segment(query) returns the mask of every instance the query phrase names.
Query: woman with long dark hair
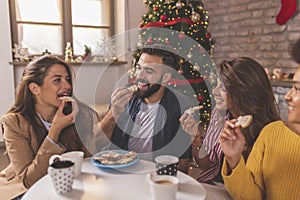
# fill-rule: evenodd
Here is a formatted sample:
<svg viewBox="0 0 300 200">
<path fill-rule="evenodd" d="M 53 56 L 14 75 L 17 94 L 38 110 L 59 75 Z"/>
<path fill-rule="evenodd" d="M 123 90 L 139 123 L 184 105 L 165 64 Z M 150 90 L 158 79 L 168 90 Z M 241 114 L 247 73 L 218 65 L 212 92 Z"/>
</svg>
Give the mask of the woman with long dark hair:
<svg viewBox="0 0 300 200">
<path fill-rule="evenodd" d="M 235 126 L 236 120 L 227 121 L 224 129 L 220 135 L 220 143 L 225 156 L 222 172 L 226 188 L 234 199 L 258 199 L 256 200 L 271 199 L 273 200 L 280 199 L 299 200 L 300 196 L 299 184 L 300 176 L 300 153 L 299 155 L 300 139 L 300 69 L 299 67 L 293 77 L 293 83 L 292 87 L 285 96 L 288 106 L 288 119 L 284 122 L 280 120 L 270 123 L 262 129 L 257 139 L 253 140 L 253 136 L 249 135 L 240 128 Z M 300 38 L 294 45 L 292 49 L 292 56 L 298 55 L 297 59 L 293 59 L 300 64 L 299 56 L 300 42 Z M 249 151 L 248 145 L 253 143 L 253 147 L 247 159 L 244 158 L 243 153 L 245 150 Z M 261 112 L 261 116 L 266 116 L 265 112 Z"/>
<path fill-rule="evenodd" d="M 48 162 L 50 157 L 55 154 L 60 154 L 70 151 L 79 150 L 84 152 L 85 157 L 90 156 L 95 144 L 93 133 L 94 124 L 98 121 L 98 117 L 97 113 L 86 105 L 80 102 L 74 98 L 71 104 L 60 98 L 66 96 L 73 97 L 72 71 L 69 65 L 57 57 L 47 55 L 29 63 L 25 68 L 19 85 L 17 90 L 15 103 L 1 119 L 1 129 L 10 163 L 0 174 L 0 188 L 1 198 L 6 199 L 18 199 L 30 187 L 43 176 L 47 174 Z"/>
<path fill-rule="evenodd" d="M 186 114 L 181 117 L 181 123 L 184 130 L 195 138 L 192 147 L 194 160 L 202 171 L 196 178 L 200 182 L 210 183 L 223 181 L 220 173 L 224 155 L 219 142 L 219 136 L 225 124 L 225 120 L 238 118 L 240 116 L 249 115 L 253 115 L 253 121 L 250 126 L 241 130 L 246 139 L 246 144 L 242 154 L 246 161 L 254 143 L 263 127 L 269 123 L 280 119 L 272 88 L 266 73 L 263 67 L 258 62 L 251 58 L 247 57 L 240 57 L 230 61 L 225 60 L 217 66 L 218 76 L 218 83 L 212 92 L 216 102 L 216 105 L 212 113 L 212 117 L 203 141 L 201 139 L 201 134 L 198 128 L 198 124 L 194 117 Z"/>
</svg>

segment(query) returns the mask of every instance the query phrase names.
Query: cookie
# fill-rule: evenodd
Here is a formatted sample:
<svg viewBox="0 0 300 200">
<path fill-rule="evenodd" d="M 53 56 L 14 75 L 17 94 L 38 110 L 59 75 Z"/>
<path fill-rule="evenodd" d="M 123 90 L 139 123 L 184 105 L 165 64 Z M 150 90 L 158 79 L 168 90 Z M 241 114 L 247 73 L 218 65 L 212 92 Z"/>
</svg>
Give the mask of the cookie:
<svg viewBox="0 0 300 200">
<path fill-rule="evenodd" d="M 71 96 L 63 96 L 58 99 L 63 100 L 67 102 L 71 102 L 75 99 Z"/>
<path fill-rule="evenodd" d="M 237 122 L 235 124 L 236 127 L 240 127 L 245 128 L 249 126 L 250 126 L 251 122 L 252 124 L 253 116 L 251 115 L 247 115 L 243 116 L 239 116 L 237 119 Z"/>
<path fill-rule="evenodd" d="M 196 106 L 188 109 L 184 112 L 188 114 L 193 114 L 195 111 L 203 109 L 203 107 L 201 104 L 200 106 Z"/>
</svg>

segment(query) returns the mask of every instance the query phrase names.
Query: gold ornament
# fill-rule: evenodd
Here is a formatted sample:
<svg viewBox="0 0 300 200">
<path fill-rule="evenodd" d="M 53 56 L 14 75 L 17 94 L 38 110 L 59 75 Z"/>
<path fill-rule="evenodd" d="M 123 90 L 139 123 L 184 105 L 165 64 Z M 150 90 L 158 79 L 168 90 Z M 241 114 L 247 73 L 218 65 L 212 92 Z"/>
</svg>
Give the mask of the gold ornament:
<svg viewBox="0 0 300 200">
<path fill-rule="evenodd" d="M 196 7 L 200 10 L 203 10 L 203 8 L 204 10 L 203 5 L 199 5 Z"/>
<path fill-rule="evenodd" d="M 182 67 L 181 65 L 178 71 L 179 74 L 184 74 L 184 72 L 182 68 Z"/>
<path fill-rule="evenodd" d="M 197 22 L 200 21 L 201 17 L 199 13 L 195 12 L 193 12 L 191 18 L 191 19 L 193 22 Z"/>
<path fill-rule="evenodd" d="M 140 41 L 137 43 L 137 47 L 142 47 L 143 45 L 141 41 Z"/>
<path fill-rule="evenodd" d="M 180 1 L 178 1 L 175 6 L 176 6 L 177 9 L 181 9 L 183 6 L 182 2 Z"/>
<path fill-rule="evenodd" d="M 198 71 L 200 71 L 200 66 L 195 64 L 194 66 L 193 64 L 193 70 Z"/>
</svg>

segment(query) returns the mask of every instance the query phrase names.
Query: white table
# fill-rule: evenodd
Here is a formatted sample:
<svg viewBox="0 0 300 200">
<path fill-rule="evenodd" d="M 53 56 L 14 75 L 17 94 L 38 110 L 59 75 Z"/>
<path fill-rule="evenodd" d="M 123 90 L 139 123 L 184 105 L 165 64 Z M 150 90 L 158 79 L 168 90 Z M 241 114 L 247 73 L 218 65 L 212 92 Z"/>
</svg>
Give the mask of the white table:
<svg viewBox="0 0 300 200">
<path fill-rule="evenodd" d="M 83 163 L 82 174 L 74 180 L 73 190 L 63 195 L 57 195 L 53 187 L 50 176 L 46 175 L 33 185 L 23 197 L 22 200 L 33 200 L 37 199 L 48 200 L 61 200 L 70 199 L 93 200 L 93 199 L 100 200 L 151 200 L 151 196 L 146 183 L 146 174 L 155 171 L 155 164 L 147 161 L 141 160 L 134 166 L 118 170 L 106 169 L 101 169 L 91 164 L 89 159 L 85 159 Z M 179 172 L 178 174 L 179 182 L 179 189 L 177 195 L 176 200 L 190 200 L 213 199 L 207 196 L 206 185 L 204 186 L 191 177 L 183 173 Z M 218 195 L 213 196 L 215 200 L 224 199 L 230 199 L 225 190 L 209 186 L 208 189 L 211 194 L 215 193 L 215 188 Z"/>
</svg>

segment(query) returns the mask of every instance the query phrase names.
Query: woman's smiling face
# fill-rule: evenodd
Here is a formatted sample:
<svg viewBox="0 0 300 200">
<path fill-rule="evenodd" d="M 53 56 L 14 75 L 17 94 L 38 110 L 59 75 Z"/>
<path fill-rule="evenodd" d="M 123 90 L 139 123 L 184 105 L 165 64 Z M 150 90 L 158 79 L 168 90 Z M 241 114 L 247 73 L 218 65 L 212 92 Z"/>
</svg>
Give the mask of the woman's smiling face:
<svg viewBox="0 0 300 200">
<path fill-rule="evenodd" d="M 216 103 L 216 108 L 219 110 L 223 110 L 227 109 L 227 93 L 223 83 L 219 80 L 219 77 L 218 80 L 216 88 L 213 89 L 212 93 L 214 96 Z"/>
<path fill-rule="evenodd" d="M 288 103 L 288 121 L 294 123 L 300 123 L 300 68 L 298 68 L 298 69 L 294 75 L 293 78 L 293 86 L 285 96 L 285 99 Z"/>
<path fill-rule="evenodd" d="M 36 103 L 43 106 L 45 108 L 49 106 L 54 108 L 58 107 L 61 101 L 59 98 L 62 96 L 68 96 L 70 95 L 72 90 L 72 86 L 70 82 L 70 77 L 66 70 L 66 68 L 62 65 L 56 64 L 52 66 L 51 66 L 48 71 L 46 76 L 45 76 L 43 84 L 41 86 L 37 86 L 38 90 L 35 94 L 37 101 Z"/>
</svg>

